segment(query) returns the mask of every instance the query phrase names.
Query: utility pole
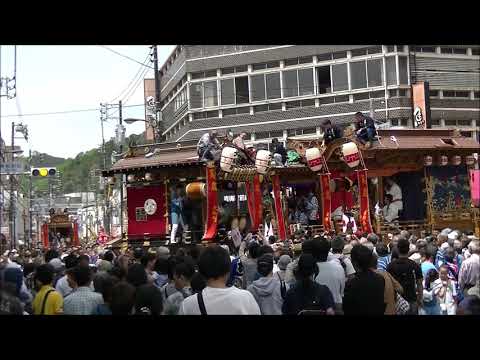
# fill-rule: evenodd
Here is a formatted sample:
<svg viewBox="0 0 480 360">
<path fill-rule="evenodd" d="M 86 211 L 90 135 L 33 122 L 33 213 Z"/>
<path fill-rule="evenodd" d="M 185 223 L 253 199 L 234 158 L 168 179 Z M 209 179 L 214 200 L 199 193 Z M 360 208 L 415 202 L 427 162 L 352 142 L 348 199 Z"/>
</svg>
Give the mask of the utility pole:
<svg viewBox="0 0 480 360">
<path fill-rule="evenodd" d="M 124 176 L 125 175 L 121 174 L 120 189 L 120 212 L 119 216 L 120 220 L 120 238 L 123 239 L 123 192 Z M 123 152 L 123 126 L 122 121 L 123 123 L 122 112 L 122 102 L 120 99 L 119 104 L 119 130 L 120 134 L 119 138 L 120 142 L 119 150 L 121 155 Z"/>
<path fill-rule="evenodd" d="M 153 45 L 153 57 L 154 67 L 155 89 L 155 103 L 156 125 L 157 129 L 153 129 L 154 133 L 154 139 L 161 141 L 162 139 L 163 128 L 163 124 L 160 118 L 160 103 L 161 85 L 160 76 L 158 68 L 158 60 L 157 45 Z M 155 135 L 156 130 L 158 132 L 158 136 Z"/>
<path fill-rule="evenodd" d="M 12 250 L 16 248 L 16 244 L 15 223 L 15 214 L 14 191 L 14 181 L 13 174 L 9 174 L 10 186 L 10 213 L 10 228 L 11 246 Z M 12 164 L 14 157 L 14 143 L 15 135 L 14 130 L 15 124 L 13 121 L 11 124 L 11 152 Z"/>
</svg>

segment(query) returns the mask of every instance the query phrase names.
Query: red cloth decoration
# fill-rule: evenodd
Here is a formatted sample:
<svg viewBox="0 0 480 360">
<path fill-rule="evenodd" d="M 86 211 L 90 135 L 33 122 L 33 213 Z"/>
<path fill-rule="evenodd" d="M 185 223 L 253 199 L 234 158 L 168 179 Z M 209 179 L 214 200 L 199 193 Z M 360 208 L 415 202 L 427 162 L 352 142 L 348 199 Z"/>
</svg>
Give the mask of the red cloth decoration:
<svg viewBox="0 0 480 360">
<path fill-rule="evenodd" d="M 367 174 L 367 170 L 357 170 L 358 181 L 359 189 L 360 213 L 360 226 L 363 232 L 372 233 L 372 227 L 370 221 L 370 210 L 368 192 Z"/>
<path fill-rule="evenodd" d="M 206 175 L 207 197 L 207 215 L 205 232 L 203 237 L 203 241 L 212 242 L 217 234 L 218 216 L 218 205 L 217 192 L 216 171 L 216 167 L 212 164 L 208 164 L 206 168 Z"/>
<path fill-rule="evenodd" d="M 331 219 L 332 199 L 330 189 L 330 174 L 320 174 L 320 182 L 322 198 L 322 221 L 325 231 L 331 231 L 332 228 Z"/>
<path fill-rule="evenodd" d="M 256 174 L 253 180 L 245 183 L 247 192 L 247 199 L 248 207 L 252 225 L 251 228 L 252 231 L 257 231 L 259 226 L 262 221 L 263 210 L 262 203 L 262 196 L 260 184 L 260 174 Z"/>
<path fill-rule="evenodd" d="M 275 211 L 278 228 L 278 232 L 279 240 L 283 241 L 287 239 L 286 229 L 283 208 L 280 196 L 280 180 L 278 175 L 274 175 L 272 181 L 273 179 L 273 189 L 274 195 Z"/>
</svg>

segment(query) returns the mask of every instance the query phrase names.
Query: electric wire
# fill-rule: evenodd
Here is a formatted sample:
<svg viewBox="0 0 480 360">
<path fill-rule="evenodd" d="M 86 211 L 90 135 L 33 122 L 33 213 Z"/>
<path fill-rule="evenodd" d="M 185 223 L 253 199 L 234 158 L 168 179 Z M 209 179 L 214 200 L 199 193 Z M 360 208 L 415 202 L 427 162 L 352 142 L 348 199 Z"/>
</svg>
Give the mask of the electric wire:
<svg viewBox="0 0 480 360">
<path fill-rule="evenodd" d="M 151 69 L 155 69 L 154 68 L 148 65 L 142 63 L 130 57 L 120 53 L 106 46 L 102 45 L 100 45 L 101 47 L 114 53 L 120 56 L 135 62 L 141 65 Z"/>
</svg>

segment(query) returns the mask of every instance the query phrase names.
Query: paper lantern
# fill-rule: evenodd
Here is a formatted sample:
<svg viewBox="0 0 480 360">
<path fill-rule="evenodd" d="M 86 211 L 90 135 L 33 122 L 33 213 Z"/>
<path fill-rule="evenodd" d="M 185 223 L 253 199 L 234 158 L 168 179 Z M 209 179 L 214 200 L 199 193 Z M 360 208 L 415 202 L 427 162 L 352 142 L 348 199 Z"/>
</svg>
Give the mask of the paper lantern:
<svg viewBox="0 0 480 360">
<path fill-rule="evenodd" d="M 451 156 L 451 161 L 452 165 L 455 165 L 456 166 L 461 164 L 461 157 L 457 155 L 452 157 Z"/>
<path fill-rule="evenodd" d="M 272 157 L 272 155 L 270 151 L 266 150 L 259 150 L 256 155 L 256 159 L 255 163 L 257 170 L 259 174 L 266 174 L 269 168 Z"/>
<path fill-rule="evenodd" d="M 475 164 L 475 160 L 474 156 L 470 155 L 465 157 L 465 161 L 466 165 L 470 165 L 470 166 Z"/>
<path fill-rule="evenodd" d="M 225 172 L 229 173 L 233 171 L 234 163 L 238 155 L 238 150 L 234 148 L 230 147 L 225 147 L 222 151 L 221 155 L 220 164 L 221 169 Z"/>
<path fill-rule="evenodd" d="M 353 142 L 349 142 L 343 145 L 342 146 L 342 155 L 344 160 L 347 164 L 349 167 L 353 168 L 359 165 L 360 161 L 360 156 L 359 151 L 357 145 Z"/>
<path fill-rule="evenodd" d="M 443 155 L 444 156 L 440 156 L 440 166 L 446 166 L 448 163 L 448 157 Z"/>
<path fill-rule="evenodd" d="M 145 174 L 145 180 L 147 181 L 151 181 L 153 180 L 153 176 L 152 173 L 148 172 L 146 173 Z"/>
<path fill-rule="evenodd" d="M 310 148 L 306 150 L 306 155 L 307 163 L 309 167 L 313 172 L 317 172 L 321 170 L 322 166 L 322 160 L 320 151 L 318 148 L 314 147 L 315 148 Z"/>
<path fill-rule="evenodd" d="M 133 174 L 129 174 L 127 177 L 127 181 L 130 182 L 130 183 L 135 181 L 136 179 L 135 175 Z"/>
<path fill-rule="evenodd" d="M 424 159 L 424 165 L 427 166 L 431 166 L 433 162 L 433 157 L 431 156 L 425 156 Z"/>
</svg>

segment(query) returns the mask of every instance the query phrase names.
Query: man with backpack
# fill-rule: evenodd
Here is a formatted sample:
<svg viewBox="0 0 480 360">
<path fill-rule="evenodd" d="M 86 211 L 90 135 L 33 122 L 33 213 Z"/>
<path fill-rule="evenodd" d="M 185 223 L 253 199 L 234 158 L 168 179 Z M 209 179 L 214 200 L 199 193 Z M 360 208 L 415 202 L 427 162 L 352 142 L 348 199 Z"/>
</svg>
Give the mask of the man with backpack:
<svg viewBox="0 0 480 360">
<path fill-rule="evenodd" d="M 273 273 L 274 258 L 272 254 L 264 254 L 258 258 L 257 265 L 257 270 L 261 277 L 253 282 L 247 289 L 247 290 L 251 292 L 258 304 L 262 315 L 281 315 L 283 302 L 286 292 L 286 284 L 279 276 Z"/>
<path fill-rule="evenodd" d="M 173 276 L 175 287 L 177 291 L 169 296 L 166 300 L 164 304 L 164 315 L 177 315 L 179 311 L 180 306 L 184 299 L 193 294 L 191 286 L 191 280 L 195 273 L 195 267 L 193 262 L 189 258 L 185 258 L 183 262 L 176 264 Z"/>
<path fill-rule="evenodd" d="M 32 305 L 34 315 L 61 315 L 63 312 L 63 299 L 60 293 L 57 292 L 52 286 L 54 275 L 54 270 L 51 264 L 43 264 L 36 269 L 35 276 L 35 281 L 36 285 L 39 290 L 34 299 Z"/>
<path fill-rule="evenodd" d="M 343 251 L 345 246 L 345 242 L 342 237 L 338 236 L 332 240 L 331 245 L 331 253 L 329 253 L 327 260 L 331 260 L 336 259 L 340 264 L 344 270 L 346 279 L 352 279 L 355 275 L 355 269 L 352 264 L 350 258 L 343 254 Z"/>
<path fill-rule="evenodd" d="M 420 265 L 408 258 L 409 250 L 409 240 L 402 238 L 398 241 L 397 247 L 399 258 L 394 260 L 388 265 L 387 270 L 400 284 L 403 288 L 404 292 L 403 296 L 410 306 L 409 314 L 417 316 L 419 307 L 422 307 L 423 303 L 423 276 Z"/>
</svg>

